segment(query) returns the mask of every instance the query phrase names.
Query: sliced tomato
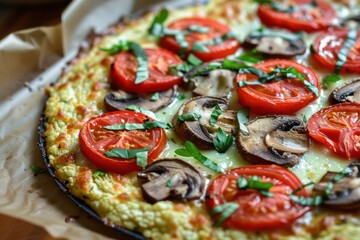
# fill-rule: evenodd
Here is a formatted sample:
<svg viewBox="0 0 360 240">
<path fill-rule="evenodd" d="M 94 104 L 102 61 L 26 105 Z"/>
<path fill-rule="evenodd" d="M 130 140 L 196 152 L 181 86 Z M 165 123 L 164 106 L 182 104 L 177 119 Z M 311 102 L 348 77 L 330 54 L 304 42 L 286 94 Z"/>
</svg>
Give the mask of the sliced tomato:
<svg viewBox="0 0 360 240">
<path fill-rule="evenodd" d="M 111 69 L 111 83 L 117 87 L 128 92 L 141 93 L 139 94 L 154 92 L 164 91 L 182 82 L 182 77 L 171 75 L 168 69 L 170 65 L 174 65 L 182 63 L 182 61 L 178 56 L 171 52 L 164 49 L 145 49 L 145 52 L 148 58 L 149 78 L 145 81 L 139 84 L 135 84 L 136 74 L 138 63 L 136 58 L 132 52 L 119 52 Z"/>
<path fill-rule="evenodd" d="M 229 27 L 215 20 L 209 18 L 197 17 L 193 17 L 191 18 L 184 18 L 173 22 L 169 24 L 168 28 L 175 30 L 183 30 L 187 29 L 191 26 L 199 26 L 208 28 L 208 31 L 203 33 L 195 32 L 191 32 L 185 35 L 185 39 L 188 44 L 188 47 L 186 51 L 186 56 L 191 50 L 195 42 L 200 42 L 198 43 L 209 41 L 222 36 L 227 33 L 231 31 Z M 199 51 L 191 52 L 198 58 L 205 62 L 220 58 L 224 58 L 229 55 L 234 54 L 241 44 L 234 38 L 229 38 L 215 45 L 207 45 L 209 52 L 203 52 Z M 181 50 L 180 44 L 176 40 L 174 36 L 164 36 L 160 41 L 159 45 L 164 48 L 168 49 L 177 54 L 179 54 Z"/>
<path fill-rule="evenodd" d="M 338 57 L 339 53 L 347 39 L 348 30 L 337 30 L 335 31 L 324 32 L 318 35 L 314 42 L 313 47 L 314 51 L 313 55 L 317 61 L 318 61 L 327 68 L 334 71 Z M 341 72 L 349 72 L 360 73 L 360 30 L 358 30 L 357 38 L 354 45 L 350 47 L 349 51 L 347 55 L 347 59 L 341 68 Z"/>
<path fill-rule="evenodd" d="M 323 144 L 339 156 L 347 158 L 355 158 L 360 156 L 360 104 L 354 103 L 341 103 L 324 108 L 312 115 L 308 122 L 308 130 L 311 137 Z"/>
<path fill-rule="evenodd" d="M 235 212 L 223 222 L 223 226 L 230 228 L 234 228 L 244 230 L 265 230 L 269 229 L 282 228 L 287 226 L 310 210 L 309 207 L 297 204 L 291 200 L 289 195 L 296 189 L 302 185 L 301 181 L 291 172 L 285 168 L 274 165 L 252 165 L 254 166 L 241 167 L 232 169 L 224 174 L 220 175 L 212 181 L 207 191 L 207 195 L 206 204 L 210 212 L 216 207 L 228 203 L 235 203 L 239 206 Z M 260 190 L 250 189 L 238 189 L 237 180 L 240 176 L 248 179 L 254 176 L 259 177 L 260 181 L 274 184 L 269 190 L 273 197 L 268 197 L 260 193 Z M 308 197 L 308 192 L 304 189 L 295 194 L 299 196 Z M 215 217 L 218 218 L 217 214 Z"/>
<path fill-rule="evenodd" d="M 146 115 L 132 111 L 123 110 L 106 113 L 92 118 L 86 122 L 80 130 L 79 141 L 81 150 L 88 160 L 102 169 L 113 172 L 122 173 L 126 173 L 138 170 L 141 170 L 141 167 L 137 166 L 135 158 L 125 159 L 127 158 L 110 158 L 105 155 L 105 151 L 110 151 L 116 148 L 131 149 L 131 150 L 149 147 L 147 160 L 149 164 L 161 153 L 165 146 L 166 142 L 166 135 L 164 130 L 160 128 L 154 128 L 150 130 L 119 130 L 121 131 L 108 130 L 102 127 L 118 124 L 127 123 L 142 123 L 150 119 Z"/>
<path fill-rule="evenodd" d="M 283 7 L 287 8 L 292 6 L 293 11 L 280 11 L 275 9 L 267 4 L 262 4 L 258 9 L 258 15 L 263 24 L 267 26 L 285 28 L 295 32 L 301 31 L 310 32 L 320 31 L 328 28 L 333 25 L 333 22 L 336 17 L 336 12 L 330 4 L 323 0 L 317 0 L 316 2 L 317 6 L 310 5 L 314 2 L 311 0 L 287 0 L 280 3 Z"/>
<path fill-rule="evenodd" d="M 315 94 L 308 89 L 301 80 L 294 78 L 290 78 L 276 82 L 270 82 L 259 85 L 248 85 L 241 87 L 237 87 L 238 96 L 240 103 L 251 108 L 251 110 L 260 114 L 292 114 L 304 107 L 317 98 Z M 306 74 L 305 79 L 316 87 L 320 93 L 320 88 L 319 81 L 315 73 L 309 68 L 295 62 L 288 60 L 268 60 L 261 63 L 254 65 L 254 67 L 261 70 L 266 73 L 271 72 L 277 66 L 284 68 L 293 67 L 301 74 Z M 258 79 L 258 76 L 251 74 L 239 74 L 237 77 L 237 82 L 243 81 L 250 82 Z"/>
</svg>

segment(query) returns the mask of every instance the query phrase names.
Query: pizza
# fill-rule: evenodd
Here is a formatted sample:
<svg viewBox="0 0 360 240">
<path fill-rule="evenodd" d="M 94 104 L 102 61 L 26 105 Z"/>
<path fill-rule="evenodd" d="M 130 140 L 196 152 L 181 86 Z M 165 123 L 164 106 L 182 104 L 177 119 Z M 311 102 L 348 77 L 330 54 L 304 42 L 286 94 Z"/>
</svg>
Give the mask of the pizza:
<svg viewBox="0 0 360 240">
<path fill-rule="evenodd" d="M 48 97 L 44 113 L 44 129 L 42 136 L 46 143 L 46 155 L 57 180 L 66 186 L 71 195 L 83 201 L 95 211 L 106 223 L 136 232 L 149 239 L 357 239 L 360 235 L 360 165 L 357 161 L 360 155 L 360 38 L 358 5 L 355 1 L 293 0 L 278 1 L 264 0 L 211 0 L 206 4 L 173 9 L 156 10 L 136 19 L 124 19 L 100 34 L 94 35 L 74 59 L 68 63 L 57 82 L 47 88 Z"/>
</svg>

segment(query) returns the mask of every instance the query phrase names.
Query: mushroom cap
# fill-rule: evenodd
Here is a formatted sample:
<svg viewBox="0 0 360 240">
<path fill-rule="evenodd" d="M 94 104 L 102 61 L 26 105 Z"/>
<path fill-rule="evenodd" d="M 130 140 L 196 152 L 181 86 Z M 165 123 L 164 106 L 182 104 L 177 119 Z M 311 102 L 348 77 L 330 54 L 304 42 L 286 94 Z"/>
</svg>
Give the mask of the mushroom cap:
<svg viewBox="0 0 360 240">
<path fill-rule="evenodd" d="M 159 92 L 159 97 L 157 101 L 152 101 L 151 98 L 154 93 L 139 95 L 130 93 L 120 90 L 113 91 L 107 94 L 104 99 L 104 104 L 108 110 L 113 111 L 125 109 L 130 105 L 135 105 L 149 110 L 154 112 L 172 103 L 177 93 L 177 88 L 175 85 L 174 87 L 165 91 Z"/>
<path fill-rule="evenodd" d="M 318 194 L 323 195 L 328 188 L 328 184 L 332 183 L 333 185 L 329 194 L 324 201 L 324 205 L 334 210 L 360 210 L 360 163 L 356 162 L 357 163 L 352 163 L 348 166 L 352 171 L 352 173 L 345 176 L 336 182 L 334 178 L 340 173 L 328 171 L 314 187 L 313 191 Z"/>
<path fill-rule="evenodd" d="M 245 124 L 249 131 L 249 133 L 245 133 L 240 131 L 236 140 L 238 150 L 245 160 L 254 164 L 275 164 L 283 166 L 292 166 L 298 163 L 302 155 L 308 150 L 309 140 L 306 134 L 305 127 L 302 121 L 293 116 L 279 116 L 276 115 L 272 116 L 264 116 L 258 117 Z"/>
<path fill-rule="evenodd" d="M 351 102 L 360 103 L 360 77 L 359 79 L 355 79 L 352 81 L 335 89 L 330 95 L 329 100 L 332 104 L 347 102 Z"/>
<path fill-rule="evenodd" d="M 174 130 L 179 137 L 184 141 L 188 140 L 194 143 L 198 148 L 203 149 L 209 149 L 213 148 L 213 136 L 217 131 L 219 127 L 227 134 L 236 134 L 238 131 L 238 124 L 236 118 L 236 111 L 227 110 L 227 102 L 224 98 L 210 97 L 201 97 L 195 97 L 190 99 L 181 106 L 176 114 L 173 119 Z M 179 116 L 188 113 L 197 113 L 201 115 L 201 119 L 194 121 L 185 121 L 181 122 L 177 120 Z M 209 123 L 211 114 L 213 111 L 216 105 L 219 105 L 223 112 L 219 117 L 215 125 L 213 126 Z"/>
<path fill-rule="evenodd" d="M 175 159 L 164 159 L 158 160 L 146 167 L 143 171 L 139 172 L 137 176 L 140 183 L 143 195 L 146 200 L 152 203 L 163 200 L 171 199 L 186 200 L 190 200 L 199 198 L 203 195 L 205 187 L 205 180 L 201 173 L 194 167 L 188 163 L 182 160 L 174 158 Z"/>
</svg>

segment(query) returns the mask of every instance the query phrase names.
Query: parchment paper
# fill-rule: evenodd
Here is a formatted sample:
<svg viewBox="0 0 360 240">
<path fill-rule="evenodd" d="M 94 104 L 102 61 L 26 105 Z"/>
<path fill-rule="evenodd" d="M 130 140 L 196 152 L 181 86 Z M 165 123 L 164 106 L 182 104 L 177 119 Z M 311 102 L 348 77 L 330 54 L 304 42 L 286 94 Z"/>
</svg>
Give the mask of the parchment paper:
<svg viewBox="0 0 360 240">
<path fill-rule="evenodd" d="M 114 22 L 122 16 L 161 0 L 154 1 L 146 0 L 137 1 L 127 0 L 74 0 L 62 15 L 62 24 L 58 26 L 37 28 L 21 31 L 8 36 L 0 42 L 0 157 L 0 213 L 22 219 L 45 228 L 53 237 L 71 239 L 102 239 L 106 238 L 127 239 L 118 232 L 89 217 L 71 201 L 65 195 L 55 184 L 48 174 L 42 174 L 35 177 L 30 168 L 31 165 L 43 166 L 37 144 L 37 128 L 46 97 L 44 88 L 57 79 L 66 62 L 74 56 L 79 45 L 92 27 L 99 31 Z"/>
</svg>

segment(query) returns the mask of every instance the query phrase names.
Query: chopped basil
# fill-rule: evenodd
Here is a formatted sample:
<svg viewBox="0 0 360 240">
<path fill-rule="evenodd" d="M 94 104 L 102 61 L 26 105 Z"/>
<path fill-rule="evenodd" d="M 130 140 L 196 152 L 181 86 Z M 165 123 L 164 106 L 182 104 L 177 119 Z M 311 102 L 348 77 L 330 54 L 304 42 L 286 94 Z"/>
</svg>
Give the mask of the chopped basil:
<svg viewBox="0 0 360 240">
<path fill-rule="evenodd" d="M 215 224 L 217 226 L 221 225 L 224 221 L 230 217 L 239 207 L 240 206 L 236 203 L 234 202 L 231 202 L 220 205 L 219 205 L 213 208 L 211 214 L 213 216 L 217 214 L 221 213 L 220 217 L 217 220 Z"/>
<path fill-rule="evenodd" d="M 183 62 L 183 63 L 176 65 L 170 65 L 168 69 L 170 74 L 174 76 L 183 76 L 193 68 L 193 65 L 186 62 Z"/>
<path fill-rule="evenodd" d="M 208 41 L 199 42 L 202 44 L 208 46 L 212 46 L 217 45 L 223 42 L 225 42 L 223 41 L 230 38 L 234 38 L 239 39 L 239 36 L 236 36 L 238 35 L 232 32 L 228 32 L 226 33 L 221 36 Z"/>
<path fill-rule="evenodd" d="M 136 123 L 132 123 L 116 124 L 102 127 L 108 130 L 115 130 L 113 131 L 122 130 L 148 130 L 159 127 L 164 129 L 168 129 L 172 128 L 172 125 L 170 123 L 166 123 L 158 121 L 146 121 L 142 124 Z"/>
<path fill-rule="evenodd" d="M 328 87 L 329 84 L 336 82 L 342 79 L 340 77 L 338 74 L 334 73 L 330 75 L 329 75 L 324 78 L 323 78 L 322 83 L 323 87 L 326 87 L 324 88 Z"/>
<path fill-rule="evenodd" d="M 239 125 L 240 131 L 245 134 L 247 135 L 249 134 L 249 130 L 248 129 L 245 125 L 245 123 L 249 121 L 249 109 L 247 108 L 242 108 L 244 109 L 240 109 L 237 113 L 237 118 Z"/>
<path fill-rule="evenodd" d="M 243 189 L 245 189 L 248 185 L 248 183 L 245 177 L 239 177 L 237 180 L 237 184 L 238 188 Z"/>
<path fill-rule="evenodd" d="M 107 174 L 107 172 L 101 169 L 97 169 L 99 170 L 94 171 L 92 175 L 94 177 L 106 176 Z"/>
<path fill-rule="evenodd" d="M 171 188 L 172 186 L 172 181 L 170 180 L 169 179 L 166 183 L 166 187 Z"/>
<path fill-rule="evenodd" d="M 195 25 L 190 25 L 187 29 L 192 32 L 205 33 L 209 32 L 210 29 L 207 27 L 202 26 L 198 25 L 193 24 Z"/>
<path fill-rule="evenodd" d="M 254 31 L 251 34 L 250 32 L 250 36 L 254 38 L 271 37 L 276 37 L 284 39 L 290 41 L 294 41 L 298 40 L 303 36 L 300 34 L 295 34 L 293 33 L 276 30 L 265 28 L 261 28 Z"/>
<path fill-rule="evenodd" d="M 310 206 L 318 206 L 322 204 L 324 199 L 323 196 L 319 195 L 311 198 L 303 197 L 294 195 L 290 195 L 290 199 L 295 202 L 301 205 Z"/>
<path fill-rule="evenodd" d="M 128 105 L 126 109 L 128 110 L 132 110 L 133 111 L 142 113 L 148 116 L 154 116 L 154 113 L 151 111 L 145 108 L 134 105 Z"/>
<path fill-rule="evenodd" d="M 149 76 L 148 67 L 148 59 L 146 54 L 144 50 L 139 44 L 134 42 L 121 39 L 118 43 L 114 45 L 110 48 L 100 48 L 101 50 L 109 52 L 111 54 L 115 54 L 121 51 L 127 51 L 131 50 L 134 54 L 137 60 L 138 64 L 137 70 L 136 73 L 135 84 L 138 84 L 143 82 L 147 80 Z"/>
<path fill-rule="evenodd" d="M 157 15 L 154 18 L 152 22 L 148 31 L 150 34 L 157 35 L 155 34 L 154 34 L 156 30 L 155 31 L 156 25 L 158 28 L 159 24 L 161 27 L 166 20 L 169 14 L 169 12 L 168 10 L 164 8 L 165 9 L 161 9 Z"/>
<path fill-rule="evenodd" d="M 218 134 L 213 139 L 213 143 L 215 148 L 219 153 L 223 153 L 227 151 L 229 149 L 233 142 L 233 138 L 232 135 L 224 133 L 222 129 L 220 128 L 218 128 Z"/>
<path fill-rule="evenodd" d="M 176 34 L 175 37 L 176 42 L 180 45 L 180 49 L 179 53 L 178 53 L 181 58 L 183 58 L 185 54 L 185 52 L 187 49 L 189 45 L 185 38 L 184 34 Z"/>
<path fill-rule="evenodd" d="M 177 99 L 182 100 L 184 100 L 186 98 L 185 94 L 182 93 L 178 93 L 177 95 Z"/>
<path fill-rule="evenodd" d="M 193 121 L 197 120 L 201 118 L 201 115 L 197 113 L 186 113 L 188 114 L 179 115 L 177 118 L 177 120 L 182 122 L 187 121 Z"/>
<path fill-rule="evenodd" d="M 307 123 L 308 120 L 305 114 L 303 116 L 303 122 L 306 123 Z"/>
<path fill-rule="evenodd" d="M 236 57 L 236 59 L 247 62 L 255 64 L 266 59 L 264 55 L 265 54 L 263 54 L 256 50 L 254 50 L 247 52 L 243 53 L 240 55 Z"/>
<path fill-rule="evenodd" d="M 151 97 L 150 100 L 151 101 L 155 101 L 159 100 L 159 92 L 154 93 Z"/>
<path fill-rule="evenodd" d="M 193 66 L 198 66 L 202 64 L 203 62 L 198 58 L 194 55 L 193 54 L 189 54 L 188 59 L 187 57 L 187 62 L 188 62 Z"/>
<path fill-rule="evenodd" d="M 344 44 L 340 50 L 338 54 L 338 59 L 336 63 L 336 66 L 335 73 L 339 73 L 343 66 L 347 60 L 347 56 L 351 47 L 355 44 L 357 37 L 358 30 L 355 28 L 351 28 L 353 29 L 349 29 L 349 31 L 347 35 L 347 38 Z"/>
<path fill-rule="evenodd" d="M 352 173 L 353 172 L 351 168 L 347 167 L 346 168 L 342 170 L 342 171 L 338 173 L 334 176 L 333 180 L 335 183 L 338 182 L 347 175 Z"/>
<path fill-rule="evenodd" d="M 149 147 L 144 147 L 146 148 L 136 149 L 129 149 L 119 148 L 115 148 L 110 151 L 106 151 L 104 154 L 108 157 L 119 158 L 123 158 L 128 159 L 136 157 L 136 154 L 140 152 L 146 152 L 151 148 Z"/>
<path fill-rule="evenodd" d="M 142 152 L 138 152 L 135 154 L 136 158 L 136 162 L 137 166 L 144 167 L 142 168 L 146 167 L 147 163 L 148 151 L 140 151 Z"/>
<path fill-rule="evenodd" d="M 46 173 L 48 173 L 47 169 L 40 167 L 36 165 L 31 165 L 30 167 L 32 171 L 35 175 Z"/>
<path fill-rule="evenodd" d="M 213 126 L 215 125 L 219 117 L 223 112 L 224 111 L 220 108 L 219 104 L 216 104 L 214 109 L 211 114 L 210 118 L 209 122 L 210 120 L 210 125 Z"/>
<path fill-rule="evenodd" d="M 186 141 L 185 144 L 185 148 L 178 149 L 174 152 L 177 154 L 184 157 L 192 157 L 199 161 L 201 164 L 210 169 L 214 171 L 219 173 L 223 173 L 224 171 L 224 169 L 220 167 L 217 163 L 213 162 L 205 156 L 202 154 L 200 152 L 197 148 L 192 142 L 188 141 Z"/>
<path fill-rule="evenodd" d="M 273 193 L 269 192 L 270 189 L 273 185 L 273 183 L 269 182 L 262 182 L 258 176 L 252 176 L 247 179 L 244 177 L 239 177 L 237 180 L 237 185 L 239 189 L 244 189 L 244 190 L 248 189 L 252 189 L 259 190 L 259 192 L 263 195 L 268 197 L 272 197 L 274 196 Z"/>
<path fill-rule="evenodd" d="M 195 42 L 192 47 L 192 51 L 195 52 L 210 52 L 210 51 L 206 46 L 199 42 Z"/>
</svg>

